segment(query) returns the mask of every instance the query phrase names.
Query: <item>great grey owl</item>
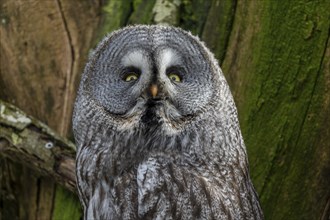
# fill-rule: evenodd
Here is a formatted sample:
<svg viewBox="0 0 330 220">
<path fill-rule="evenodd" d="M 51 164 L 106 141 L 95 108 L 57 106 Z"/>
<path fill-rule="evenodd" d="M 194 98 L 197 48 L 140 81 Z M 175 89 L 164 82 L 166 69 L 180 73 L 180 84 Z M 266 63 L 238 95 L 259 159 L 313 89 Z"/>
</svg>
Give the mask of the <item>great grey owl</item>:
<svg viewBox="0 0 330 220">
<path fill-rule="evenodd" d="M 79 196 L 84 209 L 84 219 L 264 219 L 256 193 L 250 179 L 246 152 L 240 129 L 235 105 L 227 83 L 216 60 L 213 55 L 198 38 L 178 28 L 153 25 L 149 26 L 140 25 L 125 28 L 115 32 L 103 39 L 90 57 L 83 74 L 75 105 L 73 117 L 73 128 L 77 146 L 76 171 Z"/>
</svg>

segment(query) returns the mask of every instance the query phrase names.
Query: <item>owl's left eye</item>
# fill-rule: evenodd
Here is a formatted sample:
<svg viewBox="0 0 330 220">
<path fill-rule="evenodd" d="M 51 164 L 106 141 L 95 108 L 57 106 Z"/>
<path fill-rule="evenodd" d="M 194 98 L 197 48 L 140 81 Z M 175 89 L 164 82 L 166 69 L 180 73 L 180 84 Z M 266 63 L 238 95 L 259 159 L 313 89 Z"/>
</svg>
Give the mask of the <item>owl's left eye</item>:
<svg viewBox="0 0 330 220">
<path fill-rule="evenodd" d="M 185 71 L 183 67 L 179 66 L 174 66 L 170 67 L 166 70 L 166 74 L 169 79 L 173 82 L 177 83 L 181 83 L 183 81 L 182 76 L 184 75 Z"/>
<path fill-rule="evenodd" d="M 128 72 L 124 78 L 125 81 L 128 82 L 137 80 L 139 76 L 138 74 L 133 72 L 129 72 L 129 74 Z"/>
</svg>

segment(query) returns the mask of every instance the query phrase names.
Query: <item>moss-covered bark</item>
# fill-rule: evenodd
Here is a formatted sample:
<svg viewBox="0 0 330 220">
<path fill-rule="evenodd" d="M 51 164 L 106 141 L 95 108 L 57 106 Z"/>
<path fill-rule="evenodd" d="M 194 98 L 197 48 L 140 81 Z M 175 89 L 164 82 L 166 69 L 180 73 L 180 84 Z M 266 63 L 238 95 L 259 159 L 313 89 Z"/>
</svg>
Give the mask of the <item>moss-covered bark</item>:
<svg viewBox="0 0 330 220">
<path fill-rule="evenodd" d="M 253 180 L 260 196 L 262 205 L 267 219 L 320 219 L 329 200 L 330 170 L 330 150 L 329 145 L 330 141 L 329 130 L 325 127 L 329 125 L 329 67 L 329 29 L 330 23 L 328 9 L 330 5 L 328 1 L 318 2 L 292 1 L 268 1 L 270 2 L 248 3 L 238 2 L 236 20 L 227 56 L 224 65 L 227 76 L 233 74 L 231 80 L 239 110 L 243 134 L 248 150 Z M 243 19 L 240 14 L 244 15 Z"/>
<path fill-rule="evenodd" d="M 147 1 L 143 0 L 134 0 L 133 3 L 133 9 L 128 21 L 128 24 L 152 24 L 153 18 L 153 8 L 156 2 L 156 0 L 151 0 Z"/>
<path fill-rule="evenodd" d="M 0 38 L 1 42 L 0 49 L 0 98 L 15 104 L 29 114 L 34 116 L 46 123 L 63 136 L 70 136 L 71 112 L 79 75 L 84 64 L 85 56 L 91 46 L 91 42 L 99 20 L 97 16 L 100 5 L 95 1 L 65 1 L 61 0 L 51 1 L 39 1 L 33 0 L 21 1 L 1 0 L 0 5 Z M 53 215 L 58 209 L 58 203 L 70 207 L 71 201 L 67 200 L 57 201 L 61 192 L 56 190 L 55 183 L 50 177 L 44 177 L 24 166 L 6 159 L 1 159 L 0 168 L 0 183 L 1 187 L 0 196 L 0 219 L 51 219 Z M 63 213 L 77 212 L 72 209 L 65 209 Z"/>
<path fill-rule="evenodd" d="M 205 41 L 210 48 L 216 55 L 220 63 L 222 63 L 224 58 L 228 42 L 232 28 L 236 7 L 236 1 L 230 0 L 218 1 L 220 0 L 213 0 L 212 3 L 211 8 L 208 14 L 202 35 L 203 40 Z"/>
<path fill-rule="evenodd" d="M 75 192 L 75 175 L 74 168 L 75 162 L 74 158 L 76 151 L 75 145 L 71 142 L 60 136 L 55 132 L 43 123 L 32 117 L 27 115 L 16 107 L 0 100 L 0 151 L 2 156 L 6 156 L 27 166 L 38 170 L 39 173 L 50 176 L 58 182 L 64 185 L 68 189 Z"/>
<path fill-rule="evenodd" d="M 133 0 L 120 1 L 114 0 L 108 0 L 102 7 L 100 12 L 102 14 L 97 36 L 97 39 L 94 41 L 95 43 L 102 39 L 106 34 L 119 28 L 127 24 L 128 20 L 133 8 Z"/>
</svg>

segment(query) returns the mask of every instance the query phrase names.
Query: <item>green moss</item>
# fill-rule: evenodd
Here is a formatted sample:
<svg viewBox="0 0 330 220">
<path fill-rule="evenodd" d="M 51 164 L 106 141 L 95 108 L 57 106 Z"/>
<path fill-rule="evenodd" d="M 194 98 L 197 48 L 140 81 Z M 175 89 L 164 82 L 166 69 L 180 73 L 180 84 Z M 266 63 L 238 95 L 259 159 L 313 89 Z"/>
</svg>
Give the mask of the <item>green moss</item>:
<svg viewBox="0 0 330 220">
<path fill-rule="evenodd" d="M 12 132 L 11 137 L 12 143 L 15 145 L 19 144 L 23 141 L 22 140 L 17 134 L 13 133 Z"/>
<path fill-rule="evenodd" d="M 177 26 L 179 21 L 179 9 L 181 4 L 181 0 L 157 0 L 155 4 L 152 11 L 153 13 L 153 21 L 157 24 L 170 25 Z"/>
<path fill-rule="evenodd" d="M 184 29 L 191 31 L 193 34 L 198 35 L 202 35 L 203 28 L 208 15 L 208 12 L 211 6 L 212 1 L 196 0 L 182 0 L 181 8 L 180 13 L 180 26 Z"/>
<path fill-rule="evenodd" d="M 132 11 L 132 0 L 119 1 L 117 0 L 108 0 L 104 6 L 103 5 L 102 15 L 102 19 L 98 35 L 96 42 L 103 38 L 106 34 L 111 32 L 121 27 L 126 25 Z"/>
<path fill-rule="evenodd" d="M 153 14 L 152 10 L 155 4 L 155 1 L 157 0 L 147 0 L 149 1 L 141 0 L 134 0 L 133 3 L 133 12 L 130 17 L 128 21 L 128 24 L 152 24 L 153 22 Z"/>
<path fill-rule="evenodd" d="M 314 154 L 319 151 L 319 145 L 315 145 L 319 137 L 318 132 L 325 117 L 317 105 L 326 95 L 325 89 L 316 92 L 318 87 L 325 88 L 324 72 L 320 71 L 320 66 L 324 58 L 324 52 L 329 36 L 329 17 L 326 8 L 330 8 L 330 2 L 321 3 L 300 1 L 291 2 L 287 1 L 271 1 L 261 4 L 260 24 L 260 30 L 249 52 L 254 54 L 250 64 L 241 70 L 240 74 L 246 75 L 245 81 L 240 90 L 246 92 L 241 94 L 242 103 L 239 108 L 243 134 L 248 150 L 252 173 L 252 177 L 256 187 L 259 192 L 266 219 L 321 219 L 322 208 L 317 203 L 326 204 L 326 199 L 317 202 L 312 199 L 313 195 L 329 192 L 323 189 L 328 182 L 320 184 L 315 175 L 319 169 L 325 169 L 323 164 L 316 166 Z M 311 115 L 318 115 L 318 117 L 307 117 Z M 307 191 L 310 197 L 306 197 Z"/>
<path fill-rule="evenodd" d="M 232 25 L 234 18 L 235 13 L 236 1 L 228 0 L 221 1 L 217 0 L 213 0 L 205 25 L 203 29 L 202 37 L 205 41 L 208 46 L 213 52 L 217 58 L 222 64 L 227 47 L 229 37 L 232 29 Z"/>
<path fill-rule="evenodd" d="M 58 185 L 56 189 L 55 202 L 53 214 L 52 220 L 77 220 L 82 219 L 82 210 L 77 196 L 62 187 Z"/>
</svg>

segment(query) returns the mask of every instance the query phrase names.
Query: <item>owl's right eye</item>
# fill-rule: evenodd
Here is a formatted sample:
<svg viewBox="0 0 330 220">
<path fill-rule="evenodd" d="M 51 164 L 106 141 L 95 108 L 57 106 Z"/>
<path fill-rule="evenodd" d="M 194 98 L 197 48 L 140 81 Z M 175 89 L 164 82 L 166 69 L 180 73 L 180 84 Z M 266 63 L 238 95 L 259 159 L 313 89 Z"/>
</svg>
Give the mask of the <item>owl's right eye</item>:
<svg viewBox="0 0 330 220">
<path fill-rule="evenodd" d="M 127 67 L 123 69 L 122 74 L 122 80 L 126 82 L 133 82 L 138 80 L 141 74 L 141 72 L 138 68 L 130 66 L 131 67 Z"/>
<path fill-rule="evenodd" d="M 129 74 L 128 72 L 124 78 L 125 81 L 128 82 L 134 81 L 138 79 L 139 78 L 139 74 L 138 74 L 134 72 L 129 72 Z"/>
<path fill-rule="evenodd" d="M 169 73 L 171 74 L 168 74 L 169 79 L 170 79 L 175 82 L 181 82 L 181 78 L 178 74 L 174 73 Z"/>
</svg>

